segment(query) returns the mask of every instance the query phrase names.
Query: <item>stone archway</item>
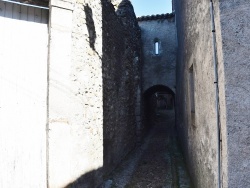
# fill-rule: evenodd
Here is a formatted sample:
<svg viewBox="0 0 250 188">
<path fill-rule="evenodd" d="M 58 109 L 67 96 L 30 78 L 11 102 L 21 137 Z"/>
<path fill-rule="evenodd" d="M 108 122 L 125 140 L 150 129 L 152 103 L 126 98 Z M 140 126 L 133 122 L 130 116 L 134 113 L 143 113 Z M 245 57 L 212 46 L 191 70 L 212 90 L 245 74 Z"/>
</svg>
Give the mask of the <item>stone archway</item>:
<svg viewBox="0 0 250 188">
<path fill-rule="evenodd" d="M 160 111 L 169 110 L 174 110 L 174 103 L 175 94 L 168 86 L 162 85 L 154 85 L 146 90 L 143 94 L 143 119 L 144 125 L 146 130 L 153 126 L 156 118 L 159 114 Z"/>
</svg>

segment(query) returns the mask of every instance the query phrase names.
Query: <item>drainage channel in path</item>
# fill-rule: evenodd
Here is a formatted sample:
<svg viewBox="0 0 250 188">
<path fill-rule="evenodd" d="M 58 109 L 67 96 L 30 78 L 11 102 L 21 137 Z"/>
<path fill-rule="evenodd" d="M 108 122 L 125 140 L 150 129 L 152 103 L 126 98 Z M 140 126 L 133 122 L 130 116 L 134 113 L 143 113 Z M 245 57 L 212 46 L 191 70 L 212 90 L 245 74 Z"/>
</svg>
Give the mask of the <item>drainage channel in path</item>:
<svg viewBox="0 0 250 188">
<path fill-rule="evenodd" d="M 160 111 L 155 119 L 154 124 L 152 128 L 149 133 L 140 147 L 138 147 L 132 152 L 127 157 L 112 173 L 102 186 L 104 188 L 192 188 L 190 179 L 186 170 L 183 158 L 177 143 L 174 130 L 174 126 L 175 122 L 174 117 L 174 111 L 164 110 L 166 111 Z"/>
</svg>

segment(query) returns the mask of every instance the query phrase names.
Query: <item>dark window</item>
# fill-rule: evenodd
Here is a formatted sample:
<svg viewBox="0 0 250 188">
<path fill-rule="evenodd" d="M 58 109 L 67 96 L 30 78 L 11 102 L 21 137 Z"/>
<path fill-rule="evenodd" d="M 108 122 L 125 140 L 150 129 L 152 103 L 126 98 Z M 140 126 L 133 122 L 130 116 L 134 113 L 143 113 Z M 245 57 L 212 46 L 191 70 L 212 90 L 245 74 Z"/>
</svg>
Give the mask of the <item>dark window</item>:
<svg viewBox="0 0 250 188">
<path fill-rule="evenodd" d="M 190 100 L 191 112 L 193 112 L 194 114 L 195 110 L 195 87 L 194 78 L 193 65 L 192 65 L 189 70 L 189 86 Z"/>
<path fill-rule="evenodd" d="M 191 123 L 194 127 L 195 125 L 195 77 L 193 68 L 193 64 L 189 69 L 189 99 L 190 103 L 188 104 L 190 104 L 191 118 Z"/>
</svg>

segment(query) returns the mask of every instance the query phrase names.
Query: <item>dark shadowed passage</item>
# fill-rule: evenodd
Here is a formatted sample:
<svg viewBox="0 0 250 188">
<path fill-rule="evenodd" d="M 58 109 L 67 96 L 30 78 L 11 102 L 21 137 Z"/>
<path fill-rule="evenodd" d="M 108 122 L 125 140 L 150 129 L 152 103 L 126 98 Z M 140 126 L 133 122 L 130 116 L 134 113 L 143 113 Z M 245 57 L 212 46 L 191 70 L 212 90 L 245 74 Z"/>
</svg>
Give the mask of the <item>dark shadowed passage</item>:
<svg viewBox="0 0 250 188">
<path fill-rule="evenodd" d="M 170 109 L 174 110 L 174 93 L 169 87 L 162 85 L 155 85 L 144 92 L 143 97 L 143 101 L 144 109 L 143 107 L 144 113 L 144 122 L 145 126 L 147 129 L 153 126 L 155 122 L 156 117 L 159 116 L 158 110 L 162 110 L 166 109 L 170 110 Z"/>
<path fill-rule="evenodd" d="M 139 146 L 132 152 L 126 158 L 109 177 L 103 185 L 104 188 L 111 187 L 116 187 L 123 188 L 121 187 L 134 188 L 141 188 L 178 187 L 191 188 L 192 186 L 179 146 L 176 139 L 175 126 L 174 93 L 167 86 L 158 85 L 160 86 L 155 86 L 147 90 L 144 94 L 145 122 L 147 125 L 148 130 L 142 144 Z"/>
</svg>

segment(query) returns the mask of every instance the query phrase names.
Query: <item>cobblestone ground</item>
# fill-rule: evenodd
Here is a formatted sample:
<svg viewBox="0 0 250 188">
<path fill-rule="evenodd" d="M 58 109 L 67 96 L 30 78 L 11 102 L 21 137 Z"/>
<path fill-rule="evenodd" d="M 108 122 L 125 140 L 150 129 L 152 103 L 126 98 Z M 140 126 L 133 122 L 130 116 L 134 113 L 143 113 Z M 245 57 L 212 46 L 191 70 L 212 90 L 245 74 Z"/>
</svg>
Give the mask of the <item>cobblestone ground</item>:
<svg viewBox="0 0 250 188">
<path fill-rule="evenodd" d="M 165 110 L 159 112 L 155 119 L 154 125 L 148 135 L 145 139 L 141 146 L 136 148 L 121 164 L 111 175 L 102 187 L 107 188 L 192 188 L 190 180 L 186 170 L 182 155 L 176 142 L 174 128 L 174 112 Z"/>
</svg>

